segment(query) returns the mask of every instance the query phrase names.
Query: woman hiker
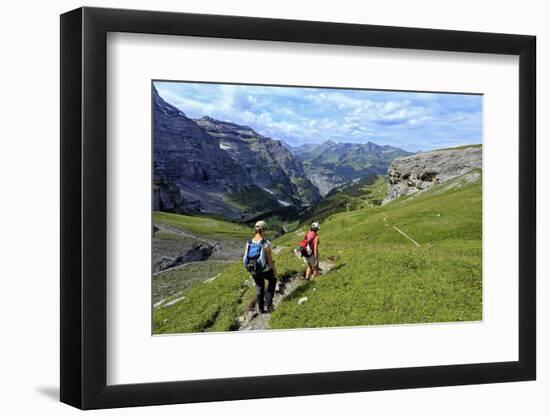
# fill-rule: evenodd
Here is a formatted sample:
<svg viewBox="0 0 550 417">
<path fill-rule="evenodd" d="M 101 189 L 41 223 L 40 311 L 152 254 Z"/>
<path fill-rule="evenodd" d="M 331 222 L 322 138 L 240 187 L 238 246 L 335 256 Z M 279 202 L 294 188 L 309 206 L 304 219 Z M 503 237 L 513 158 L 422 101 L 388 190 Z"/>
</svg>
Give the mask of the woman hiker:
<svg viewBox="0 0 550 417">
<path fill-rule="evenodd" d="M 311 278 L 311 274 L 315 278 L 319 276 L 319 237 L 318 232 L 320 229 L 320 225 L 318 222 L 314 222 L 311 224 L 310 231 L 306 235 L 304 239 L 309 247 L 311 251 L 310 255 L 304 257 L 307 264 L 307 268 L 305 274 L 305 279 L 308 280 Z"/>
<path fill-rule="evenodd" d="M 259 314 L 270 313 L 273 309 L 273 300 L 277 279 L 277 274 L 271 251 L 271 244 L 264 236 L 267 226 L 266 221 L 258 221 L 255 225 L 255 236 L 247 242 L 243 261 L 245 268 L 249 271 L 253 278 L 256 286 L 256 302 Z M 267 280 L 267 288 L 265 286 Z"/>
</svg>

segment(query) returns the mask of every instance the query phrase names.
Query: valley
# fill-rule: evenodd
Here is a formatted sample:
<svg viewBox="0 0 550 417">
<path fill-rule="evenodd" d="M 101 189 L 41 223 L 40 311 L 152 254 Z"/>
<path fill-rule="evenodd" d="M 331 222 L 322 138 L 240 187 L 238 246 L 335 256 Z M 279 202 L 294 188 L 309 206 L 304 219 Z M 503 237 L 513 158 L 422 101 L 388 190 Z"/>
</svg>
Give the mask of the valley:
<svg viewBox="0 0 550 417">
<path fill-rule="evenodd" d="M 397 157 L 411 155 L 411 153 L 392 146 L 381 146 L 369 141 L 363 144 L 353 143 L 339 143 L 329 140 L 319 144 L 307 144 L 291 149 L 292 153 L 303 163 L 306 174 L 317 188 L 322 196 L 327 195 L 334 188 L 358 181 L 368 176 L 379 175 L 386 175 L 389 164 Z"/>
</svg>

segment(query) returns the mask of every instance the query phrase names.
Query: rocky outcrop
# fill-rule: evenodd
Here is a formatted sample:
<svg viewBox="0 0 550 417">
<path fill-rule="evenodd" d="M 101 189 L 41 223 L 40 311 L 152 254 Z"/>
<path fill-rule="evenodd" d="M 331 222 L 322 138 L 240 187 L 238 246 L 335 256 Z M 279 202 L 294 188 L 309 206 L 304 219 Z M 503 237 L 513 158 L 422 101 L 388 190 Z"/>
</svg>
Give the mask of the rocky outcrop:
<svg viewBox="0 0 550 417">
<path fill-rule="evenodd" d="M 397 157 L 411 154 L 401 149 L 386 145 L 382 146 L 372 142 L 362 143 L 337 143 L 330 140 L 320 144 L 306 144 L 291 150 L 302 162 L 308 178 L 319 190 L 321 195 L 325 196 L 334 188 L 360 179 L 370 175 L 385 175 L 389 165 Z"/>
<path fill-rule="evenodd" d="M 192 262 L 206 261 L 218 248 L 218 245 L 207 243 L 197 243 L 185 252 L 175 257 L 162 256 L 154 257 L 153 261 L 153 269 L 155 273 L 180 265 Z"/>
<path fill-rule="evenodd" d="M 482 170 L 482 148 L 478 146 L 464 148 L 432 151 L 404 157 L 397 157 L 388 168 L 388 196 L 384 199 L 383 204 L 401 196 L 411 194 L 428 189 L 436 185 L 464 175 L 467 182 L 479 178 L 479 175 L 465 175 L 475 170 Z"/>
<path fill-rule="evenodd" d="M 186 212 L 200 212 L 201 204 L 199 200 L 190 200 L 186 201 L 183 199 L 179 189 L 176 185 L 165 180 L 161 176 L 156 179 L 153 191 L 154 209 L 155 211 L 174 212 L 178 212 L 183 209 Z"/>
</svg>

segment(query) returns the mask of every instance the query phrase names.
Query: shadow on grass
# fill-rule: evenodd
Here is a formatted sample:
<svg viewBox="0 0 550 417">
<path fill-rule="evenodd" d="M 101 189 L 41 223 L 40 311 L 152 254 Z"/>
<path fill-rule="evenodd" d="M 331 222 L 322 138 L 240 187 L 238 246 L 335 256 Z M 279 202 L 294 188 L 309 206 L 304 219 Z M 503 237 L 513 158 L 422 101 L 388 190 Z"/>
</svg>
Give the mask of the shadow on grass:
<svg viewBox="0 0 550 417">
<path fill-rule="evenodd" d="M 291 301 L 298 299 L 305 295 L 310 289 L 314 287 L 316 283 L 314 282 L 316 281 L 303 281 L 303 283 L 292 292 L 286 299 L 286 300 Z"/>
<path fill-rule="evenodd" d="M 312 280 L 304 280 L 302 284 L 298 287 L 290 294 L 287 296 L 287 300 L 293 300 L 298 299 L 305 295 L 310 289 L 314 288 L 316 284 L 319 280 L 323 280 L 323 276 L 331 273 L 338 270 L 346 265 L 345 263 L 341 263 L 334 267 L 329 271 Z"/>
<path fill-rule="evenodd" d="M 296 270 L 286 270 L 285 273 L 279 276 L 279 281 L 282 283 L 286 283 L 292 280 L 296 275 L 300 274 L 300 272 Z"/>
</svg>

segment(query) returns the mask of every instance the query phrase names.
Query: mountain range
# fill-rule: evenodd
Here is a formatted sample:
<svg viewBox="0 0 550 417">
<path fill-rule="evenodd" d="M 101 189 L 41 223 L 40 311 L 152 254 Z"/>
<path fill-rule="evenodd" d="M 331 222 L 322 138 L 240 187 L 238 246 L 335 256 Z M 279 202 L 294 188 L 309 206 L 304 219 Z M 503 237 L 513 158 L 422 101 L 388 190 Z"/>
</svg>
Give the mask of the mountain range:
<svg viewBox="0 0 550 417">
<path fill-rule="evenodd" d="M 154 210 L 181 213 L 202 213 L 217 214 L 230 219 L 239 220 L 276 208 L 292 206 L 301 207 L 315 203 L 320 197 L 318 190 L 308 179 L 300 162 L 278 141 L 263 136 L 248 127 L 220 121 L 207 117 L 197 120 L 190 119 L 181 111 L 161 98 L 153 87 L 153 131 L 154 206 Z"/>
<path fill-rule="evenodd" d="M 406 151 L 389 146 L 381 146 L 371 142 L 363 144 L 338 143 L 327 141 L 321 144 L 308 144 L 293 148 L 278 140 L 263 136 L 249 127 L 205 116 L 199 119 L 188 118 L 182 111 L 165 101 L 153 86 L 153 124 L 154 184 L 153 194 L 155 211 L 195 214 L 214 214 L 233 220 L 245 221 L 267 212 L 283 209 L 299 209 L 315 204 L 332 189 L 346 183 L 357 181 L 368 175 L 378 174 L 385 175 L 390 164 L 395 157 L 410 155 Z"/>
<path fill-rule="evenodd" d="M 395 147 L 378 145 L 370 141 L 364 144 L 354 143 L 339 143 L 329 140 L 319 144 L 307 144 L 290 149 L 293 153 L 302 163 L 307 176 L 318 189 L 323 197 L 334 188 L 348 183 L 357 181 L 369 175 L 385 175 L 390 164 L 396 157 L 411 155 L 411 153 Z"/>
</svg>

